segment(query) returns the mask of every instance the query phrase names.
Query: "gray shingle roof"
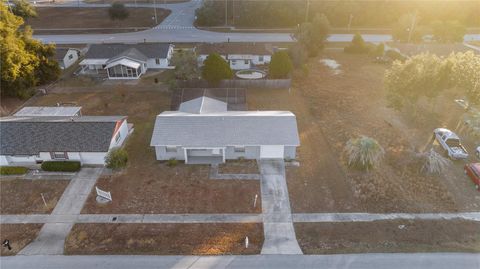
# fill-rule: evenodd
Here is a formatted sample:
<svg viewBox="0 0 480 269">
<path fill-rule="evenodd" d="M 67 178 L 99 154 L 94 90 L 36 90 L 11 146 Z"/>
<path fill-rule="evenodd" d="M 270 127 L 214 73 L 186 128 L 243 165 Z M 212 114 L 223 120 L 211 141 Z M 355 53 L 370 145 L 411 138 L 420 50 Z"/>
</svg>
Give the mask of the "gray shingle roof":
<svg viewBox="0 0 480 269">
<path fill-rule="evenodd" d="M 70 107 L 63 106 L 47 107 L 31 106 L 29 107 L 24 107 L 14 114 L 16 116 L 74 116 L 81 111 L 81 107 L 72 106 Z"/>
<path fill-rule="evenodd" d="M 196 47 L 196 51 L 197 55 L 202 55 L 207 54 L 217 53 L 221 55 L 232 54 L 262 55 L 272 55 L 275 50 L 273 46 L 269 44 L 257 43 L 202 43 Z"/>
<path fill-rule="evenodd" d="M 113 58 L 112 58 L 106 63 L 108 64 L 124 57 L 130 58 L 130 59 L 139 61 L 146 62 L 148 58 L 143 54 L 135 48 L 129 48 Z"/>
<path fill-rule="evenodd" d="M 85 59 L 108 59 L 119 56 L 119 55 L 132 48 L 134 48 L 142 54 L 148 58 L 167 58 L 168 52 L 171 44 L 161 43 L 139 43 L 137 44 L 92 44 L 85 55 Z"/>
<path fill-rule="evenodd" d="M 122 116 L 94 117 L 96 116 L 76 117 L 5 117 L 0 119 L 0 155 L 34 155 L 40 152 L 62 151 L 75 152 L 108 152 L 110 143 L 115 130 L 116 123 L 126 118 Z"/>
<path fill-rule="evenodd" d="M 179 111 L 190 113 L 195 113 L 199 114 L 215 112 L 223 112 L 227 111 L 227 103 L 222 101 L 207 97 L 203 96 L 189 101 L 184 102 L 180 104 Z"/>
<path fill-rule="evenodd" d="M 299 146 L 299 139 L 296 118 L 293 113 L 285 111 L 234 111 L 204 114 L 196 114 L 174 111 L 166 111 L 157 116 L 151 142 L 151 146 L 160 146 L 171 145 L 193 147 L 205 147 L 228 146 L 237 145 L 241 146 L 274 145 L 284 145 Z"/>
</svg>

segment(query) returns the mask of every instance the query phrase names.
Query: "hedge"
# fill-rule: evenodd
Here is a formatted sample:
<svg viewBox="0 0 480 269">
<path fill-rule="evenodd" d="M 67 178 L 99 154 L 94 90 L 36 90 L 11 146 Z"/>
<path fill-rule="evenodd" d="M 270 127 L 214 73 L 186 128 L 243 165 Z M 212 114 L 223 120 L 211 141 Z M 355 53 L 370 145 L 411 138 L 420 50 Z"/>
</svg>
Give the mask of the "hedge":
<svg viewBox="0 0 480 269">
<path fill-rule="evenodd" d="M 0 168 L 0 175 L 19 175 L 26 174 L 28 170 L 29 169 L 25 167 L 11 166 L 3 166 L 1 167 Z"/>
<path fill-rule="evenodd" d="M 81 163 L 78 161 L 44 161 L 41 166 L 42 170 L 46 171 L 63 172 L 74 172 L 79 171 L 81 167 Z"/>
</svg>

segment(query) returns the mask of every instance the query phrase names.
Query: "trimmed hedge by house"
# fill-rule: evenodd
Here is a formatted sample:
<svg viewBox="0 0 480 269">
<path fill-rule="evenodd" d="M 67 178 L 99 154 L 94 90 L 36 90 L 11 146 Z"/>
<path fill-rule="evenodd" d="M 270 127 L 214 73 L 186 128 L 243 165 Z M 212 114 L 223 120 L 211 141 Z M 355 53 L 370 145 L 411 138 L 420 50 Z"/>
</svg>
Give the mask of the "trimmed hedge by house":
<svg viewBox="0 0 480 269">
<path fill-rule="evenodd" d="M 25 167 L 11 166 L 3 166 L 1 167 L 0 168 L 0 175 L 19 175 L 26 174 L 28 170 L 29 169 Z"/>
<path fill-rule="evenodd" d="M 42 170 L 46 171 L 61 172 L 76 172 L 80 170 L 81 168 L 81 163 L 78 161 L 44 161 L 41 166 Z"/>
</svg>

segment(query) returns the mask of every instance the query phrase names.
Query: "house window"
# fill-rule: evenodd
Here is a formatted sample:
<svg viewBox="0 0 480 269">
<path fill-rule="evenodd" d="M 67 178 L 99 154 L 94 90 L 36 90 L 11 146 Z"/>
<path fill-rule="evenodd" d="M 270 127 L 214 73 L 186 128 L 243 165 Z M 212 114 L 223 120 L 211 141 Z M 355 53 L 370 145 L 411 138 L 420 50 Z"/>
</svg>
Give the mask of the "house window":
<svg viewBox="0 0 480 269">
<path fill-rule="evenodd" d="M 264 56 L 259 56 L 259 61 L 262 62 L 264 61 Z"/>
<path fill-rule="evenodd" d="M 161 59 L 157 58 L 155 60 L 156 65 L 159 65 L 160 64 L 160 60 Z"/>
<path fill-rule="evenodd" d="M 73 55 L 71 53 L 68 57 L 68 59 L 71 59 L 69 60 L 73 59 Z"/>
<path fill-rule="evenodd" d="M 171 152 L 169 153 L 177 152 L 177 147 L 175 146 L 167 146 L 166 148 L 166 152 Z"/>
<path fill-rule="evenodd" d="M 244 153 L 245 151 L 245 147 L 237 146 L 234 147 L 234 152 L 239 153 Z"/>
<path fill-rule="evenodd" d="M 235 65 L 236 64 L 236 60 L 231 60 L 232 65 Z"/>
<path fill-rule="evenodd" d="M 249 60 L 244 60 L 244 64 L 249 64 Z"/>
<path fill-rule="evenodd" d="M 61 159 L 63 160 L 68 159 L 68 155 L 67 152 L 52 152 L 51 155 L 52 159 Z"/>
<path fill-rule="evenodd" d="M 119 139 L 120 141 L 121 135 L 119 131 L 115 137 L 115 142 L 118 143 Z"/>
</svg>

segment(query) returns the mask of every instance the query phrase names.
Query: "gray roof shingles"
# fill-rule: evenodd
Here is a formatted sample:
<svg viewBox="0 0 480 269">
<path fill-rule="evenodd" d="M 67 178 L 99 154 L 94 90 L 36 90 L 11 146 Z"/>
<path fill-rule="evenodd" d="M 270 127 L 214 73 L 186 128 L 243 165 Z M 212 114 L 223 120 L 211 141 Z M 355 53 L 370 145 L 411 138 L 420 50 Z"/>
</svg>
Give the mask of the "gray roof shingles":
<svg viewBox="0 0 480 269">
<path fill-rule="evenodd" d="M 97 117 L 81 117 L 75 118 L 75 121 L 70 121 L 71 117 L 8 117 L 0 119 L 0 155 L 35 155 L 41 152 L 63 151 L 70 152 L 108 152 L 117 121 L 126 117 Z"/>
<path fill-rule="evenodd" d="M 168 52 L 171 44 L 163 43 L 140 43 L 136 44 L 91 44 L 85 56 L 85 59 L 108 59 L 112 58 L 117 57 L 124 53 L 128 50 L 134 48 L 143 55 L 148 58 L 167 58 Z"/>
</svg>

